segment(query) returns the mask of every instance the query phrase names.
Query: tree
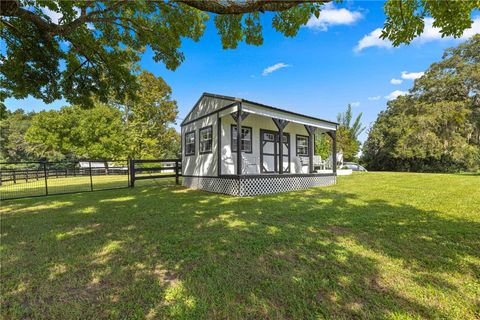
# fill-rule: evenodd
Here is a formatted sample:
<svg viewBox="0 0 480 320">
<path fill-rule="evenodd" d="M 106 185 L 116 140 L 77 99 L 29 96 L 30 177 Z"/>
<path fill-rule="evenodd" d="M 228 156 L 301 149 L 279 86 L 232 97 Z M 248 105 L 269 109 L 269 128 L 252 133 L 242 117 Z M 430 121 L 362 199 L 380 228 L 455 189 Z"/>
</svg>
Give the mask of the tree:
<svg viewBox="0 0 480 320">
<path fill-rule="evenodd" d="M 123 104 L 115 103 L 105 104 L 96 101 L 93 108 L 87 109 L 77 106 L 70 106 L 64 107 L 59 110 L 43 111 L 36 114 L 25 114 L 22 109 L 11 113 L 6 110 L 6 119 L 0 122 L 1 133 L 0 157 L 4 160 L 19 161 L 31 159 L 47 159 L 53 161 L 67 159 L 124 159 L 129 157 L 137 159 L 168 158 L 178 158 L 180 151 L 180 138 L 175 129 L 170 126 L 174 122 L 178 112 L 176 102 L 171 97 L 171 89 L 162 79 L 148 72 L 142 72 L 135 79 L 140 91 L 134 98 L 126 100 Z"/>
<path fill-rule="evenodd" d="M 360 149 L 360 142 L 358 139 L 358 137 L 365 129 L 361 122 L 362 112 L 355 118 L 353 124 L 351 123 L 353 115 L 352 112 L 352 108 L 350 104 L 348 104 L 347 109 L 344 113 L 339 113 L 337 116 L 337 121 L 339 124 L 337 131 L 337 141 L 338 149 L 342 151 L 345 160 L 351 161 L 355 160 Z"/>
<path fill-rule="evenodd" d="M 336 137 L 337 135 L 337 150 L 341 152 L 345 161 L 356 161 L 357 157 L 360 150 L 360 143 L 354 136 L 352 130 L 342 125 L 338 127 Z"/>
<path fill-rule="evenodd" d="M 272 19 L 273 28 L 289 37 L 295 36 L 301 26 L 306 24 L 312 15 L 318 17 L 323 3 L 330 2 L 326 0 L 268 1 L 260 0 L 238 1 L 211 0 L 207 1 L 190 0 L 164 1 L 125 1 L 107 0 L 103 1 L 5 0 L 0 2 L 0 35 L 7 45 L 6 54 L 1 56 L 0 73 L 0 101 L 7 97 L 24 98 L 31 95 L 48 103 L 63 97 L 71 103 L 86 106 L 93 106 L 94 97 L 105 103 L 113 92 L 119 101 L 138 91 L 130 84 L 135 81 L 130 66 L 138 61 L 146 46 L 150 46 L 154 53 L 154 60 L 163 62 L 167 68 L 174 70 L 185 58 L 179 50 L 182 38 L 189 38 L 197 41 L 203 34 L 209 15 L 214 15 L 214 20 L 224 48 L 236 48 L 239 42 L 244 41 L 248 44 L 259 45 L 263 44 L 261 14 L 268 11 L 274 12 Z M 430 15 L 443 36 L 459 36 L 472 25 L 471 12 L 480 7 L 480 1 L 388 0 L 385 5 L 386 20 L 382 37 L 390 39 L 395 46 L 409 42 L 423 31 L 425 18 Z M 53 20 L 44 12 L 48 10 L 61 18 L 58 22 Z"/>
<path fill-rule="evenodd" d="M 6 111 L 4 117 L 0 122 L 0 159 L 3 161 L 19 161 L 32 159 L 33 155 L 29 151 L 29 144 L 24 138 L 26 130 L 29 128 L 33 113 L 25 113 L 23 109 L 18 109 L 11 113 Z"/>
<path fill-rule="evenodd" d="M 171 89 L 165 81 L 160 77 L 155 77 L 151 72 L 143 71 L 137 78 L 138 93 L 133 97 L 127 97 L 123 101 L 114 103 L 124 112 L 125 125 L 128 138 L 126 142 L 127 147 L 126 154 L 129 158 L 138 159 L 154 159 L 172 157 L 177 157 L 179 152 L 179 145 L 175 142 L 179 139 L 177 131 L 169 126 L 174 123 L 178 113 L 177 102 L 171 98 Z"/>
<path fill-rule="evenodd" d="M 358 139 L 359 135 L 367 128 L 363 126 L 361 122 L 361 118 L 363 114 L 361 113 L 356 117 L 352 125 L 351 123 L 352 117 L 353 117 L 351 104 L 348 104 L 345 113 L 339 113 L 337 116 L 337 121 L 339 125 L 344 127 L 350 130 L 352 135 L 354 139 Z"/>
<path fill-rule="evenodd" d="M 314 146 L 315 148 L 315 153 L 316 155 L 320 155 L 323 159 L 327 159 L 332 153 L 332 145 L 331 138 L 325 134 L 321 134 L 319 135 L 315 135 L 315 142 Z"/>
<path fill-rule="evenodd" d="M 480 159 L 480 35 L 476 35 L 472 39 L 457 47 L 446 50 L 441 61 L 430 66 L 423 77 L 417 80 L 407 96 L 402 96 L 388 103 L 387 109 L 380 114 L 370 131 L 363 150 L 363 160 L 371 170 L 432 171 L 443 172 L 461 170 L 474 170 L 478 168 Z"/>
<path fill-rule="evenodd" d="M 116 107 L 98 103 L 89 110 L 76 106 L 63 107 L 59 110 L 44 111 L 37 114 L 33 117 L 32 122 L 25 135 L 25 139 L 29 144 L 30 151 L 38 158 L 51 160 L 76 159 L 116 159 L 124 157 L 126 136 L 121 113 Z"/>
<path fill-rule="evenodd" d="M 357 116 L 352 125 L 352 108 L 349 103 L 345 112 L 343 113 L 338 113 L 337 118 L 339 125 L 336 132 L 337 148 L 338 151 L 342 152 L 345 161 L 353 161 L 357 159 L 357 155 L 360 149 L 360 142 L 357 137 L 366 129 L 361 122 L 362 112 Z M 326 158 L 331 154 L 332 146 L 331 139 L 324 134 L 323 134 L 316 137 L 315 152 L 325 158 Z"/>
<path fill-rule="evenodd" d="M 0 102 L 0 121 L 6 119 L 9 115 L 9 111 L 6 107 L 4 103 Z"/>
</svg>

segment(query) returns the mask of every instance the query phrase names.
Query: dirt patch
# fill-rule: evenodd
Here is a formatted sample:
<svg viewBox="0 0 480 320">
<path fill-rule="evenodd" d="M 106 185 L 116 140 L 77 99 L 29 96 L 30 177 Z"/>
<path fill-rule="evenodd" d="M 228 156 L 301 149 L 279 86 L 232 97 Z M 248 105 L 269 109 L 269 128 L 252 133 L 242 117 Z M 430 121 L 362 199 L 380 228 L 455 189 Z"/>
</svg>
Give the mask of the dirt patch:
<svg viewBox="0 0 480 320">
<path fill-rule="evenodd" d="M 367 281 L 369 282 L 368 284 L 371 289 L 378 292 L 384 292 L 384 293 L 388 291 L 388 289 L 383 285 L 379 282 L 377 278 L 371 278 L 371 279 Z"/>
<path fill-rule="evenodd" d="M 175 284 L 179 279 L 178 275 L 172 271 L 164 269 L 162 266 L 157 266 L 152 272 L 154 276 L 158 278 L 164 286 L 169 287 Z"/>
<path fill-rule="evenodd" d="M 348 232 L 348 228 L 343 227 L 339 226 L 332 226 L 327 229 L 327 230 L 332 233 L 338 235 L 343 235 L 347 233 Z"/>
</svg>

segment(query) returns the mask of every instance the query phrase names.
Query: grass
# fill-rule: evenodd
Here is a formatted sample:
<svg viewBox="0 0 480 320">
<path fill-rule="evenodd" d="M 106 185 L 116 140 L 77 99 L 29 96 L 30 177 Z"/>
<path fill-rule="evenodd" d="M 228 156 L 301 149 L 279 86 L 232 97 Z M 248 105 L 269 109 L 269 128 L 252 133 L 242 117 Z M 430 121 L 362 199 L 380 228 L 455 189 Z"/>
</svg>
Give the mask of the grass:
<svg viewBox="0 0 480 320">
<path fill-rule="evenodd" d="M 229 319 L 289 318 L 293 319 L 356 318 L 412 319 L 425 318 L 479 319 L 480 312 L 480 175 L 466 175 L 387 173 L 366 173 L 340 178 L 337 186 L 266 196 L 238 198 L 185 189 L 181 187 L 145 187 L 21 200 L 3 201 L 1 210 L 2 302 L 1 314 L 5 319 L 104 318 L 142 319 L 167 318 L 192 319 Z"/>
</svg>

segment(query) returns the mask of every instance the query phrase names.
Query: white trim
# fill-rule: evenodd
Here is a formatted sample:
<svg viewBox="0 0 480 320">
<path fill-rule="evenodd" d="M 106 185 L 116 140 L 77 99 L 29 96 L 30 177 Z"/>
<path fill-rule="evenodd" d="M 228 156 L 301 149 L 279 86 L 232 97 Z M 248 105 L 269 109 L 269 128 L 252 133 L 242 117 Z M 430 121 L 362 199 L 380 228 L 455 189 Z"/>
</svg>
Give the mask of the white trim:
<svg viewBox="0 0 480 320">
<path fill-rule="evenodd" d="M 305 125 L 313 126 L 319 128 L 326 130 L 336 130 L 336 125 L 326 122 L 318 120 L 311 119 L 307 117 L 303 117 L 298 115 L 291 114 L 287 112 L 277 111 L 273 111 L 267 108 L 258 106 L 243 102 L 242 105 L 242 110 L 246 112 L 263 116 L 267 117 L 280 119 Z"/>
<path fill-rule="evenodd" d="M 219 117 L 223 117 L 236 112 L 238 111 L 238 107 L 239 106 L 236 105 L 232 106 L 226 109 L 219 112 Z"/>
</svg>

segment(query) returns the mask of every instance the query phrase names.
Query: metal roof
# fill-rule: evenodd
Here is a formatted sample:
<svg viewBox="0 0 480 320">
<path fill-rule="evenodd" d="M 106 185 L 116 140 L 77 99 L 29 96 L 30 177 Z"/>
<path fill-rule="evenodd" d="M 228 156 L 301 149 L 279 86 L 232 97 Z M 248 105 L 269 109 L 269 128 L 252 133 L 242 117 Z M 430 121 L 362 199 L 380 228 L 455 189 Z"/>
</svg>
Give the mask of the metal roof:
<svg viewBox="0 0 480 320">
<path fill-rule="evenodd" d="M 182 121 L 181 125 L 183 125 L 193 111 L 198 105 L 204 96 L 228 100 L 235 102 L 243 102 L 259 106 L 270 109 L 276 111 L 288 113 L 297 116 L 305 117 L 306 118 L 324 122 L 332 124 L 338 125 L 339 123 L 327 120 L 306 115 L 279 108 L 252 101 L 246 99 L 229 96 L 222 95 L 204 92 L 197 102 L 196 102 L 194 106 L 189 112 L 183 121 Z M 190 121 L 195 119 L 191 119 Z"/>
</svg>

